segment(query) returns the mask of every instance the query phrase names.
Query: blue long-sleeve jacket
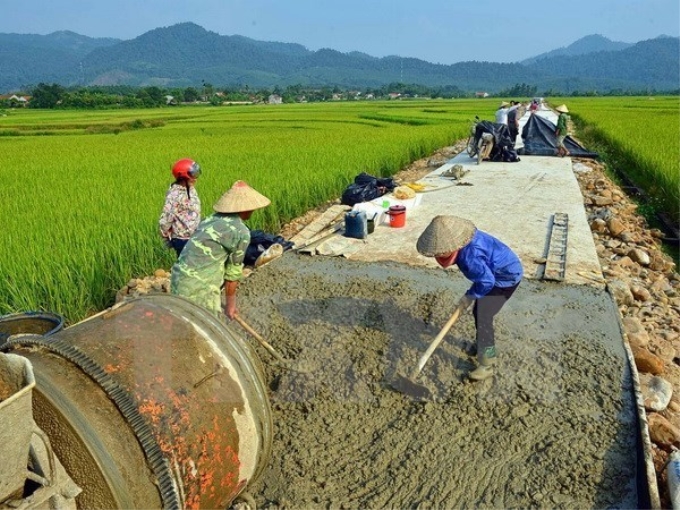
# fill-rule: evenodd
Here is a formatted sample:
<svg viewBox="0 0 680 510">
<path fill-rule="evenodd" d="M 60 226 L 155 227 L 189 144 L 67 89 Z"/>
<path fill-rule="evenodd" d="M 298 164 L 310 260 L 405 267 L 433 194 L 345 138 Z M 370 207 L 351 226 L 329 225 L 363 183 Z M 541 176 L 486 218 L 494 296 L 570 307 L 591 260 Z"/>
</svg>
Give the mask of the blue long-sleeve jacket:
<svg viewBox="0 0 680 510">
<path fill-rule="evenodd" d="M 506 245 L 494 237 L 480 230 L 476 230 L 471 242 L 460 250 L 455 262 L 461 271 L 473 284 L 466 293 L 469 298 L 478 299 L 489 293 L 494 286 L 503 288 L 513 286 L 519 283 L 523 275 L 522 265 L 517 255 Z"/>
</svg>

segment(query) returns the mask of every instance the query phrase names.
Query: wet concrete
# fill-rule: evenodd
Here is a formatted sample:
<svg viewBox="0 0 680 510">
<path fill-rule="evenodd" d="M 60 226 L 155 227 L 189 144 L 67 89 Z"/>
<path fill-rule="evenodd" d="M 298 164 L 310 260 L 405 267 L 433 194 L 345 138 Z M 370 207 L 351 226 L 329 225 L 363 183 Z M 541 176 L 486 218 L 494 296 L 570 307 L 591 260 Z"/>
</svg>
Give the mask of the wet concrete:
<svg viewBox="0 0 680 510">
<path fill-rule="evenodd" d="M 279 368 L 266 350 L 256 346 L 265 364 L 274 415 L 275 436 L 272 456 L 262 478 L 250 488 L 260 508 L 449 508 L 472 507 L 517 508 L 638 508 L 636 484 L 636 419 L 631 374 L 625 357 L 615 304 L 601 288 L 525 280 L 495 320 L 500 363 L 492 380 L 470 383 L 466 375 L 476 364 L 465 352 L 475 338 L 472 315 L 463 315 L 425 366 L 418 380 L 432 390 L 433 400 L 419 402 L 389 388 L 396 374 L 409 374 L 470 283 L 458 272 L 386 262 L 359 262 L 337 258 L 299 256 L 287 251 L 283 257 L 263 266 L 242 283 L 238 300 L 242 316 L 284 355 L 312 373 L 306 374 Z"/>
<path fill-rule="evenodd" d="M 615 303 L 602 284 L 601 269 L 570 159 L 528 156 L 518 163 L 483 163 L 478 166 L 463 152 L 419 181 L 428 185 L 416 203 L 400 202 L 407 206 L 406 226 L 396 229 L 382 223 L 366 240 L 341 238 L 331 251 L 345 258 L 298 256 L 290 252 L 254 273 L 242 284 L 239 297 L 241 313 L 288 359 L 294 359 L 308 374 L 278 368 L 266 351 L 259 349 L 266 362 L 276 429 L 273 456 L 262 479 L 251 488 L 259 506 L 278 508 L 633 508 L 645 504 L 644 474 L 638 472 L 638 418 L 631 373 Z M 409 375 L 470 284 L 455 267 L 445 272 L 430 258 L 420 256 L 415 249 L 417 238 L 436 214 L 456 214 L 471 219 L 480 228 L 502 239 L 521 257 L 526 279 L 495 320 L 499 364 L 494 379 L 472 384 L 466 376 L 477 364 L 466 352 L 474 344 L 475 330 L 471 314 L 460 318 L 427 363 L 417 380 L 429 389 L 433 398 L 422 402 L 394 391 L 391 385 L 398 375 Z M 551 216 L 561 211 L 570 218 L 565 282 L 542 282 L 539 259 L 546 254 Z M 461 185 L 440 175 L 457 162 L 469 170 Z M 399 203 L 391 195 L 373 201 Z"/>
</svg>

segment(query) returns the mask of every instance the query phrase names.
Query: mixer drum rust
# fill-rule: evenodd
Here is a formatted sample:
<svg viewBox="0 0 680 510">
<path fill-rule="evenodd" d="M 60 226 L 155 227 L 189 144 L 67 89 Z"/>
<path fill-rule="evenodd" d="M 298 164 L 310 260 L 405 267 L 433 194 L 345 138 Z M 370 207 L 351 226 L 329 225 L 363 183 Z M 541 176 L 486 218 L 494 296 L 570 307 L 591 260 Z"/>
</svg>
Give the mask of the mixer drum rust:
<svg viewBox="0 0 680 510">
<path fill-rule="evenodd" d="M 184 299 L 169 295 L 153 295 L 126 301 L 50 336 L 18 335 L 5 347 L 31 360 L 36 374 L 34 419 L 49 436 L 54 450 L 71 477 L 84 491 L 76 498 L 79 508 L 226 508 L 250 484 L 257 480 L 266 465 L 271 451 L 273 424 L 260 361 L 251 346 L 230 327 L 204 309 Z"/>
</svg>

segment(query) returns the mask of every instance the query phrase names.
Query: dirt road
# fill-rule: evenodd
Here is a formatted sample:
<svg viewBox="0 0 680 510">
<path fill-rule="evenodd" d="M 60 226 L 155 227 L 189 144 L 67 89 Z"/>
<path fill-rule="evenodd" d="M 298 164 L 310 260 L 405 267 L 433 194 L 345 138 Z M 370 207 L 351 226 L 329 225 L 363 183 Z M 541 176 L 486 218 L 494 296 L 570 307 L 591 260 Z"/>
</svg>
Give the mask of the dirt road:
<svg viewBox="0 0 680 510">
<path fill-rule="evenodd" d="M 406 508 L 515 507 L 572 508 L 637 507 L 635 452 L 637 421 L 618 322 L 601 320 L 616 315 L 614 303 L 605 290 L 525 280 L 495 321 L 500 365 L 494 380 L 470 384 L 465 375 L 475 366 L 465 350 L 475 336 L 472 316 L 466 315 L 457 323 L 425 367 L 420 378 L 434 393 L 433 401 L 417 402 L 388 388 L 396 373 L 408 374 L 449 315 L 468 282 L 458 273 L 386 263 L 359 263 L 341 259 L 299 256 L 290 253 L 261 268 L 243 282 L 239 294 L 241 314 L 288 358 L 313 371 L 308 375 L 276 367 L 269 353 L 257 346 L 266 368 L 274 412 L 275 436 L 272 457 L 262 479 L 250 489 L 260 508 Z"/>
</svg>

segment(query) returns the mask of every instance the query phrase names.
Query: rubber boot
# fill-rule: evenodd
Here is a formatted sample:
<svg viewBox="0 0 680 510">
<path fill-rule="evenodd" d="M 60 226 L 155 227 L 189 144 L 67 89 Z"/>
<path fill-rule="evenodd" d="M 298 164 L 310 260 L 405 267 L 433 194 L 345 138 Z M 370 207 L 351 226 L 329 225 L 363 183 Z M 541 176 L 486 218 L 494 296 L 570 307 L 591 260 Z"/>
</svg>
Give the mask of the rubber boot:
<svg viewBox="0 0 680 510">
<path fill-rule="evenodd" d="M 487 347 L 479 358 L 479 366 L 469 374 L 471 380 L 478 381 L 487 379 L 494 375 L 494 366 L 496 362 L 496 352 L 495 347 Z"/>
<path fill-rule="evenodd" d="M 477 358 L 478 351 L 476 342 L 473 342 L 473 343 L 469 345 L 465 348 L 465 352 L 468 356 L 472 357 Z"/>
</svg>

